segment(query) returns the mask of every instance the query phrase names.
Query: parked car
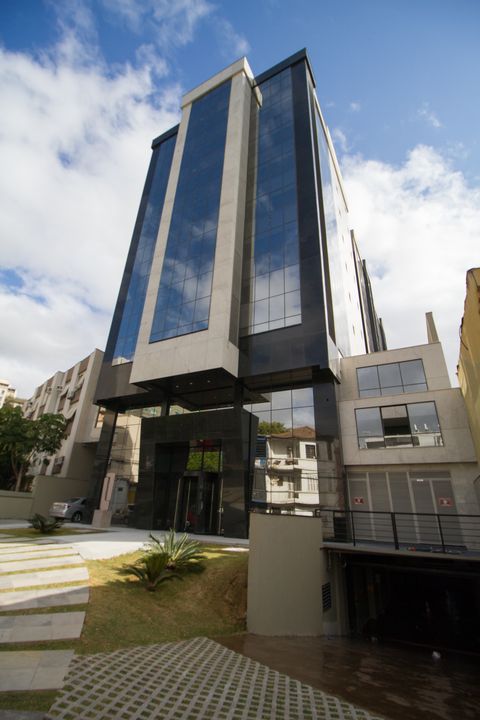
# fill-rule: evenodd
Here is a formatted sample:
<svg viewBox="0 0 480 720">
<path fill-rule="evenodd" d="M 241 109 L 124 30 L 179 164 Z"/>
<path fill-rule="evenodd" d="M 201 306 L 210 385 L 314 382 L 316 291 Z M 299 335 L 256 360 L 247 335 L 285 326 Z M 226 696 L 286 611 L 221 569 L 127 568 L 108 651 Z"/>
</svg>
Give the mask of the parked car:
<svg viewBox="0 0 480 720">
<path fill-rule="evenodd" d="M 73 522 L 81 522 L 84 516 L 86 516 L 86 509 L 87 497 L 75 497 L 62 502 L 57 502 L 53 503 L 49 510 L 49 515 L 60 520 L 70 520 Z"/>
</svg>

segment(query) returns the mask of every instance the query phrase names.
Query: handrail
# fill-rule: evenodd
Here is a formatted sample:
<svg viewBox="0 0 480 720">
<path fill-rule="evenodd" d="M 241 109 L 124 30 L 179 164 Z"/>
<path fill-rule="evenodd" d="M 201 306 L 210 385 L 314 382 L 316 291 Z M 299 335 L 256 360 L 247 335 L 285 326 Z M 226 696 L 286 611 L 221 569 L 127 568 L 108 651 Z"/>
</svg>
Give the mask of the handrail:
<svg viewBox="0 0 480 720">
<path fill-rule="evenodd" d="M 365 510 L 344 510 L 322 507 L 318 513 L 324 520 L 324 540 L 352 544 L 353 546 L 369 544 L 380 544 L 392 546 L 397 550 L 419 550 L 436 552 L 463 553 L 480 553 L 480 515 L 473 514 L 371 511 Z"/>
</svg>

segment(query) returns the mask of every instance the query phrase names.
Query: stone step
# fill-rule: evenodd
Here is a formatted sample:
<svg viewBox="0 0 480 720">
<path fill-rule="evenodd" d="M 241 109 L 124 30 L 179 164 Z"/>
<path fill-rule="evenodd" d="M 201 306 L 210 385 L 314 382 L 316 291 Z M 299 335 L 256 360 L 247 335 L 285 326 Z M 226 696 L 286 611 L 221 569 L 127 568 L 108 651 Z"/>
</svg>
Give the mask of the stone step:
<svg viewBox="0 0 480 720">
<path fill-rule="evenodd" d="M 86 567 L 74 567 L 55 570 L 48 570 L 29 573 L 25 573 L 0 576 L 0 590 L 13 589 L 24 587 L 37 586 L 86 580 L 90 579 Z M 2 595 L 0 592 L 0 607 L 2 602 Z"/>
<path fill-rule="evenodd" d="M 23 560 L 57 556 L 55 557 L 77 554 L 77 551 L 70 547 L 56 546 L 51 547 L 49 546 L 45 546 L 46 549 L 38 548 L 34 550 L 10 553 L 0 553 L 0 564 L 12 560 L 23 561 Z"/>
<path fill-rule="evenodd" d="M 31 609 L 68 605 L 87 604 L 89 599 L 89 590 L 87 585 L 57 588 L 22 590 L 10 592 L 0 593 L 0 612 Z"/>
<path fill-rule="evenodd" d="M 74 654 L 74 650 L 44 650 L 32 651 L 6 651 L 0 652 L 0 691 L 21 691 L 57 689 L 62 687 L 70 663 Z"/>
<path fill-rule="evenodd" d="M 26 570 L 38 570 L 45 568 L 61 566 L 85 564 L 80 555 L 75 554 L 63 557 L 43 558 L 38 558 L 5 562 L 0 562 L 0 574 L 4 573 L 8 573 Z"/>
<path fill-rule="evenodd" d="M 72 639 L 80 637 L 85 617 L 85 612 L 58 612 L 53 613 L 22 615 L 13 615 L 0 617 L 0 643 L 32 642 L 68 639 Z"/>
<path fill-rule="evenodd" d="M 27 543 L 24 545 L 13 547 L 0 547 L 0 560 L 3 561 L 3 558 L 9 555 L 14 555 L 19 558 L 23 558 L 23 556 L 38 553 L 50 552 L 68 550 L 72 550 L 71 545 L 67 545 L 64 543 Z"/>
</svg>

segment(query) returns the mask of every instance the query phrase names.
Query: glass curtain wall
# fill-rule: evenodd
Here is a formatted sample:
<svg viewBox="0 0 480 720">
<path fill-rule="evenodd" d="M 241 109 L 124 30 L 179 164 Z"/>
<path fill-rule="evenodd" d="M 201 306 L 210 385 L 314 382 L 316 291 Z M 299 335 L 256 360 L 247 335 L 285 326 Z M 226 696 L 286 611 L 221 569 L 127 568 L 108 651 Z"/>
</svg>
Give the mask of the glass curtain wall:
<svg viewBox="0 0 480 720">
<path fill-rule="evenodd" d="M 311 387 L 275 391 L 264 395 L 265 402 L 245 405 L 245 409 L 257 416 L 259 420 L 252 499 L 253 507 L 262 508 L 266 505 L 277 508 L 279 512 L 291 510 L 301 513 L 311 514 L 311 508 L 319 505 L 318 465 L 317 460 L 322 450 L 318 447 L 315 428 L 313 390 Z"/>
<path fill-rule="evenodd" d="M 254 199 L 247 204 L 247 212 L 240 335 L 259 333 L 300 323 L 301 319 L 297 203 L 297 181 L 296 177 L 291 69 L 289 68 L 259 85 L 262 96 L 262 106 L 253 110 L 256 115 L 252 120 L 253 137 L 250 142 L 249 189 Z"/>
<path fill-rule="evenodd" d="M 344 263 L 347 247 L 351 252 L 351 243 L 349 231 L 346 222 L 347 210 L 339 189 L 334 182 L 335 172 L 320 117 L 317 109 L 315 109 L 317 136 L 320 160 L 321 185 L 324 213 L 330 275 L 332 279 L 331 287 L 335 332 L 335 343 L 344 356 L 349 356 L 351 349 L 346 291 L 343 280 L 345 278 Z M 340 227 L 337 214 L 337 202 L 345 218 L 344 227 Z"/>
<path fill-rule="evenodd" d="M 208 328 L 217 229 L 231 82 L 226 82 L 192 104 L 178 182 L 150 337 L 150 343 L 202 330 Z"/>
<path fill-rule="evenodd" d="M 176 135 L 162 142 L 154 152 L 155 167 L 151 186 L 141 227 L 139 240 L 126 300 L 113 355 L 112 364 L 120 364 L 132 361 L 137 340 L 146 294 L 154 250 L 156 242 L 175 145 Z"/>
</svg>

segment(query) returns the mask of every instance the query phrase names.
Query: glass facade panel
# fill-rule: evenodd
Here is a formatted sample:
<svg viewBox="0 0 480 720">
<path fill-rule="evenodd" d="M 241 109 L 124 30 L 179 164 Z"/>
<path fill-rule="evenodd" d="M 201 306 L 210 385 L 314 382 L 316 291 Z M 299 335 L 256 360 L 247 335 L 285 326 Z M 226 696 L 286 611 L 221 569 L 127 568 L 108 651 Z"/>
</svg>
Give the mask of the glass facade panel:
<svg viewBox="0 0 480 720">
<path fill-rule="evenodd" d="M 335 331 L 335 342 L 343 355 L 350 355 L 349 315 L 344 284 L 341 280 L 345 278 L 344 265 L 345 252 L 342 235 L 338 225 L 333 177 L 335 172 L 333 168 L 333 164 L 325 135 L 318 111 L 316 111 L 316 127 L 320 161 L 321 187 L 325 222 L 326 238 L 330 276 L 338 280 L 331 285 L 331 290 Z"/>
<path fill-rule="evenodd" d="M 359 396 L 363 398 L 384 395 L 396 395 L 411 392 L 422 392 L 428 389 L 424 372 L 422 360 L 415 360 L 361 368 L 357 368 L 357 377 Z"/>
<path fill-rule="evenodd" d="M 359 448 L 367 449 L 397 447 L 444 446 L 434 402 L 425 402 L 403 405 L 387 406 L 380 408 L 365 408 L 355 410 Z"/>
<path fill-rule="evenodd" d="M 366 408 L 362 409 L 355 409 L 358 439 L 360 448 L 371 448 L 384 447 L 383 427 L 379 408 Z"/>
<path fill-rule="evenodd" d="M 320 482 L 318 464 L 321 453 L 316 450 L 322 443 L 316 439 L 313 388 L 307 387 L 274 391 L 265 395 L 266 402 L 244 406 L 259 418 L 254 482 L 252 494 L 253 503 L 266 503 L 279 512 L 296 512 L 310 514 L 319 503 Z"/>
<path fill-rule="evenodd" d="M 387 390 L 390 388 L 401 387 L 402 383 L 398 362 L 389 364 L 378 366 L 379 379 L 382 390 Z"/>
<path fill-rule="evenodd" d="M 246 335 L 275 329 L 301 322 L 296 177 L 294 147 L 293 104 L 290 68 L 261 84 L 262 106 L 258 111 L 258 142 L 250 160 L 249 174 L 254 200 L 247 208 L 247 228 L 251 229 L 246 238 L 246 246 L 252 250 L 245 253 L 240 335 Z M 268 301 L 265 305 L 257 306 L 261 301 Z"/>
<path fill-rule="evenodd" d="M 426 380 L 422 360 L 414 360 L 405 362 L 399 363 L 402 380 L 404 386 L 409 388 L 406 392 L 419 391 L 427 389 Z M 416 389 L 412 389 L 415 387 L 416 385 Z"/>
<path fill-rule="evenodd" d="M 230 81 L 220 86 L 193 103 L 190 116 L 166 248 L 150 339 L 153 342 L 206 329 L 208 324 L 220 197 L 230 92 Z"/>
<path fill-rule="evenodd" d="M 176 139 L 176 135 L 164 141 L 155 151 L 157 155 L 153 178 L 142 223 L 138 245 L 121 321 L 113 354 L 112 364 L 119 364 L 132 361 L 137 340 L 151 268 L 152 260 L 160 222 Z"/>
</svg>

